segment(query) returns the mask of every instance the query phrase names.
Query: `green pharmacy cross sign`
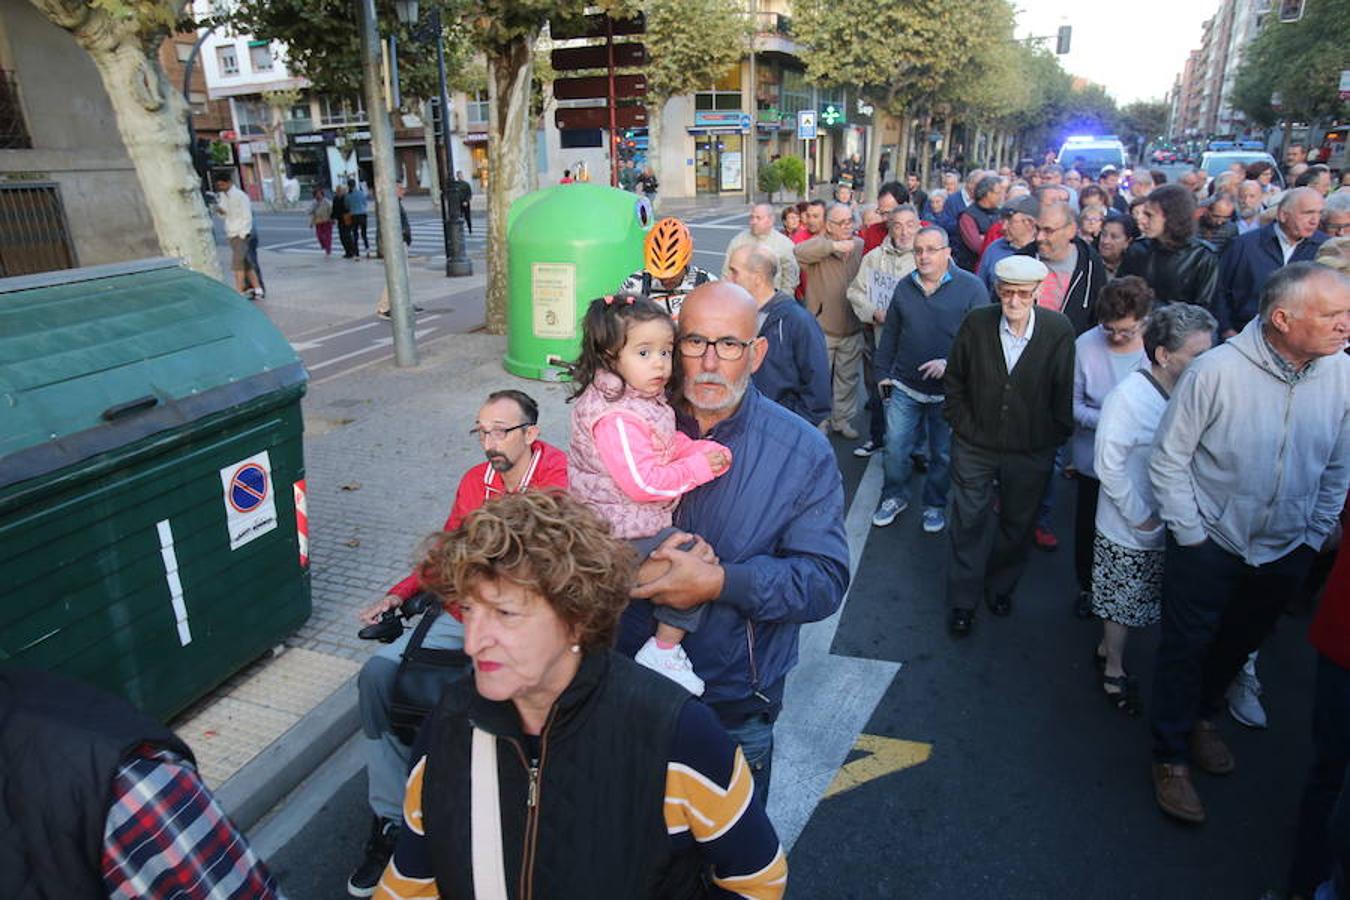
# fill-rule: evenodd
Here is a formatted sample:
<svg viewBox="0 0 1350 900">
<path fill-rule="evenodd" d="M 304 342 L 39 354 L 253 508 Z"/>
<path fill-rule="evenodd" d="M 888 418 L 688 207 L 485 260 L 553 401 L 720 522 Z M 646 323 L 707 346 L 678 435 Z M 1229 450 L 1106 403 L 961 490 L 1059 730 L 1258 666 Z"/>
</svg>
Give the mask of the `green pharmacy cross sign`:
<svg viewBox="0 0 1350 900">
<path fill-rule="evenodd" d="M 822 122 L 829 127 L 844 124 L 844 113 L 835 104 L 829 104 L 821 112 L 820 117 Z"/>
</svg>

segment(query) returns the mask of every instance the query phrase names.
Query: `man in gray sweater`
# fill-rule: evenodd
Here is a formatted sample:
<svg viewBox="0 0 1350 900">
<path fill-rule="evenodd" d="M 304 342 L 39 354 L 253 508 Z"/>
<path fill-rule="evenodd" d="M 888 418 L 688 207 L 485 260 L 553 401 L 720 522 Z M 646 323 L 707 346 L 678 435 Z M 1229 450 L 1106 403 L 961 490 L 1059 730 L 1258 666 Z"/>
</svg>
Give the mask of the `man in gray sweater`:
<svg viewBox="0 0 1350 900">
<path fill-rule="evenodd" d="M 1312 263 L 1294 263 L 1272 275 L 1262 291 L 1259 314 L 1236 337 L 1195 361 L 1178 383 L 1158 429 L 1150 474 L 1162 521 L 1169 527 L 1163 583 L 1162 633 L 1155 666 L 1152 717 L 1155 798 L 1164 812 L 1188 822 L 1203 822 L 1206 813 L 1191 780 L 1188 760 L 1211 775 L 1233 772 L 1236 761 L 1213 725 L 1226 689 L 1248 655 L 1272 629 L 1289 591 L 1301 582 L 1315 553 L 1339 539 L 1337 519 L 1350 485 L 1350 360 L 1343 352 L 1350 337 L 1350 278 Z"/>
</svg>

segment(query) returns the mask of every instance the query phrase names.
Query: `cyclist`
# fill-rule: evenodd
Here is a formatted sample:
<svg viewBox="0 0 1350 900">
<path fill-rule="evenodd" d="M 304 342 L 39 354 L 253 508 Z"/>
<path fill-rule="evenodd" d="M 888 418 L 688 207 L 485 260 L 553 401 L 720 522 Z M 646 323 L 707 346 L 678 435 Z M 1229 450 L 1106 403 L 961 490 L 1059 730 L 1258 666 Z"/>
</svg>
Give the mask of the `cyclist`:
<svg viewBox="0 0 1350 900">
<path fill-rule="evenodd" d="M 685 296 L 701 283 L 718 280 L 712 273 L 692 265 L 693 242 L 687 227 L 673 216 L 658 221 L 647 234 L 644 243 L 644 268 L 628 277 L 620 288 L 621 292 L 638 294 L 654 301 L 676 319 Z"/>
</svg>

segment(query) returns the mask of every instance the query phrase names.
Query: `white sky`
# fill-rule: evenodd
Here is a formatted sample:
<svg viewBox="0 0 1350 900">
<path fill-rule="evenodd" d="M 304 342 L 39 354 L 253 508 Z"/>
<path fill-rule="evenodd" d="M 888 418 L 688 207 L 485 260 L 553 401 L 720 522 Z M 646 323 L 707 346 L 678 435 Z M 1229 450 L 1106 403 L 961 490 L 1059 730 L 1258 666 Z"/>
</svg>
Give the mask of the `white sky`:
<svg viewBox="0 0 1350 900">
<path fill-rule="evenodd" d="M 1071 53 L 1059 58 L 1066 71 L 1102 85 L 1122 105 L 1135 100 L 1161 99 L 1171 88 L 1190 51 L 1200 46 L 1202 23 L 1218 10 L 1220 0 L 1135 0 L 1127 4 L 1093 0 L 1013 0 L 1017 9 L 1017 36 L 1054 35 L 1060 25 L 1072 25 Z M 1047 45 L 1054 50 L 1054 39 Z"/>
</svg>

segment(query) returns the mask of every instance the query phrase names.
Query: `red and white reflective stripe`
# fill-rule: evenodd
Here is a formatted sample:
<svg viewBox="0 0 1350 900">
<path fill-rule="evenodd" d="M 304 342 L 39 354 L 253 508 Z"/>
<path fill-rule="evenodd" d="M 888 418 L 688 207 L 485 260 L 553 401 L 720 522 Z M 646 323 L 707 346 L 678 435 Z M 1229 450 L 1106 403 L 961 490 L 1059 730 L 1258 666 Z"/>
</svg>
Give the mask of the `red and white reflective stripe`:
<svg viewBox="0 0 1350 900">
<path fill-rule="evenodd" d="M 293 486 L 295 504 L 296 523 L 299 551 L 299 560 L 301 568 L 307 568 L 309 564 L 309 535 L 307 509 L 306 481 L 302 479 L 295 482 Z"/>
</svg>

